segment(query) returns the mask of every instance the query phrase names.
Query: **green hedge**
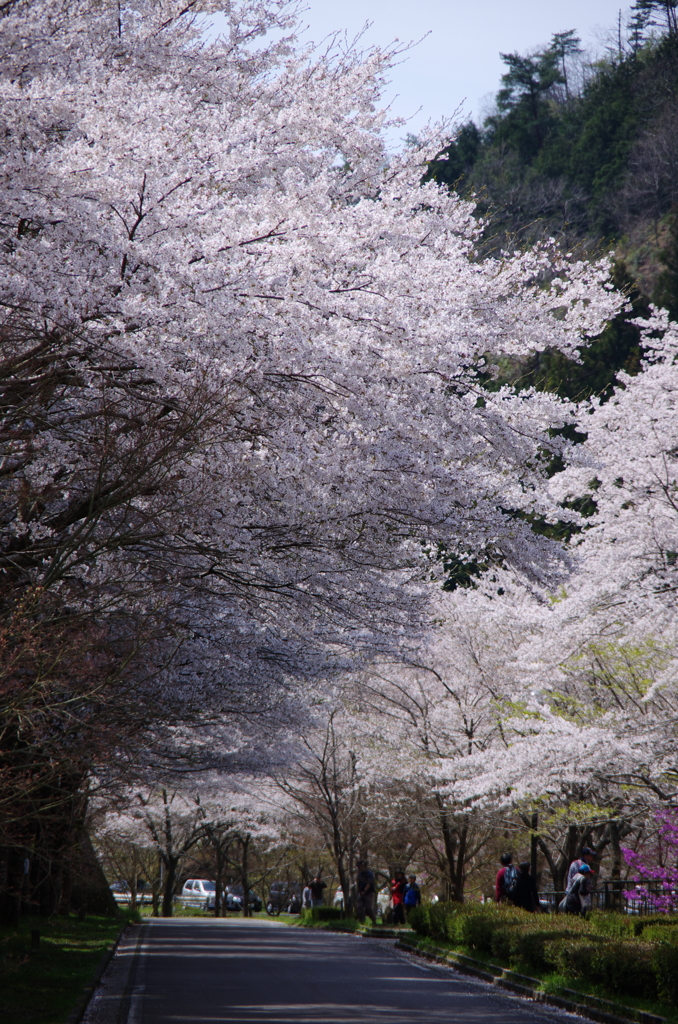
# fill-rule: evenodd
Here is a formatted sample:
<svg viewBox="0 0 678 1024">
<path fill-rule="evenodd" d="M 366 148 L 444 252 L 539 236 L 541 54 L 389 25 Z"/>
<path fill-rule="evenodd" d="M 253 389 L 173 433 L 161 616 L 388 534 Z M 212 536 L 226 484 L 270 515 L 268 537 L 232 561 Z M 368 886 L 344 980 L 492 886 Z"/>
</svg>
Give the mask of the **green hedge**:
<svg viewBox="0 0 678 1024">
<path fill-rule="evenodd" d="M 621 994 L 651 1000 L 658 998 L 657 983 L 653 956 L 655 949 L 654 945 L 633 940 L 623 941 L 608 941 L 598 935 L 595 941 L 584 939 L 554 943 L 549 952 L 550 966 L 561 974 L 602 986 L 613 994 Z"/>
<path fill-rule="evenodd" d="M 620 994 L 650 1000 L 660 999 L 678 1008 L 678 921 L 665 915 L 638 919 L 612 913 L 595 914 L 586 920 L 564 915 L 528 915 L 520 909 L 511 906 L 440 904 L 421 906 L 409 914 L 409 922 L 419 934 L 495 958 L 515 969 L 540 973 L 556 973 L 603 987 L 613 995 Z"/>
<path fill-rule="evenodd" d="M 302 920 L 315 921 L 337 921 L 345 919 L 346 915 L 340 908 L 325 906 L 309 908 L 303 909 L 301 915 Z"/>
<path fill-rule="evenodd" d="M 659 998 L 673 1006 L 678 1008 L 678 945 L 670 945 L 666 943 L 660 943 L 656 949 L 653 957 L 653 961 Z"/>
</svg>

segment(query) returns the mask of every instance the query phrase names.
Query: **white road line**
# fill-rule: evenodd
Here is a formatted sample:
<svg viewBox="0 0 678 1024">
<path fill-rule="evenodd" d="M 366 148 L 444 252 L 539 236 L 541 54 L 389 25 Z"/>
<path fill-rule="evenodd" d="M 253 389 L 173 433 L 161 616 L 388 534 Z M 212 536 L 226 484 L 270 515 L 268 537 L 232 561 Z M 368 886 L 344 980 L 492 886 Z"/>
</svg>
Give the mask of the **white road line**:
<svg viewBox="0 0 678 1024">
<path fill-rule="evenodd" d="M 126 1024 L 143 1024 L 143 1001 L 146 988 L 146 971 L 149 945 L 148 940 L 142 944 L 136 971 L 135 986 L 132 992 L 127 1020 Z"/>
</svg>

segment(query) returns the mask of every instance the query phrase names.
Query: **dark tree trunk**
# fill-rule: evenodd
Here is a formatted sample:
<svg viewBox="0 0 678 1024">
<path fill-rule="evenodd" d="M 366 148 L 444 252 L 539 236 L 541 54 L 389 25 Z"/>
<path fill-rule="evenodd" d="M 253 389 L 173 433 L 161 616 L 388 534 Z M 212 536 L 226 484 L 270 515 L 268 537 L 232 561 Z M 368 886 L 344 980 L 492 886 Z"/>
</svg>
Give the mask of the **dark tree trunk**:
<svg viewBox="0 0 678 1024">
<path fill-rule="evenodd" d="M 352 914 L 353 906 L 353 896 L 351 888 L 349 876 L 346 866 L 346 862 L 345 851 L 337 816 L 333 808 L 332 819 L 332 824 L 333 830 L 332 837 L 331 852 L 334 858 L 342 889 L 344 898 L 344 912 L 348 915 Z M 352 841 L 348 844 L 352 846 Z"/>
<path fill-rule="evenodd" d="M 347 871 L 343 854 L 340 853 L 336 858 L 338 875 L 344 898 L 344 913 L 349 916 L 352 911 L 352 899 L 349 875 Z"/>
<path fill-rule="evenodd" d="M 0 923 L 5 923 L 5 916 L 8 904 L 8 882 L 9 876 L 8 871 L 9 849 L 3 846 L 0 850 Z"/>
<path fill-rule="evenodd" d="M 15 927 L 19 925 L 23 884 L 24 849 L 17 847 L 8 849 L 7 864 L 7 883 L 5 893 L 3 923 Z"/>
<path fill-rule="evenodd" d="M 619 821 L 614 820 L 610 822 L 610 837 L 612 852 L 611 879 L 616 880 L 620 880 L 621 876 L 622 856 L 620 843 L 621 841 Z"/>
<path fill-rule="evenodd" d="M 85 912 L 117 917 L 119 911 L 87 831 L 82 827 L 77 842 L 70 850 L 64 862 L 70 891 L 69 900 L 80 914 Z"/>
<path fill-rule="evenodd" d="M 221 916 L 223 900 L 223 879 L 225 863 L 225 849 L 219 844 L 216 851 L 215 894 L 215 900 L 214 915 L 217 919 Z"/>
<path fill-rule="evenodd" d="M 461 901 L 459 897 L 459 888 L 457 884 L 457 856 L 458 838 L 451 824 L 449 816 L 440 797 L 436 797 L 439 810 L 439 820 L 444 846 L 447 865 L 447 872 L 450 882 L 450 896 L 453 901 L 463 902 L 463 890 Z"/>
<path fill-rule="evenodd" d="M 173 916 L 173 898 L 176 881 L 179 857 L 173 856 L 165 856 L 163 858 L 165 869 L 162 906 L 162 918 L 170 918 Z"/>
<path fill-rule="evenodd" d="M 610 836 L 610 840 L 612 852 L 610 905 L 609 909 L 620 910 L 622 901 L 621 887 L 621 872 L 622 862 L 620 826 L 620 822 L 613 820 L 609 822 Z"/>
<path fill-rule="evenodd" d="M 538 824 L 538 813 L 533 811 L 531 826 L 530 862 L 531 868 L 531 874 L 536 883 L 537 875 L 537 863 L 538 843 L 539 837 L 537 832 Z"/>
<path fill-rule="evenodd" d="M 465 860 L 467 848 L 468 836 L 468 826 L 466 822 L 458 832 L 458 843 L 456 860 L 451 863 L 452 872 L 451 876 L 452 884 L 452 898 L 454 902 L 464 903 L 465 867 Z"/>
<path fill-rule="evenodd" d="M 250 904 L 249 891 L 248 858 L 249 848 L 251 837 L 248 835 L 241 839 L 242 852 L 241 869 L 241 877 L 243 889 L 243 917 L 248 918 L 252 916 L 252 912 Z"/>
</svg>

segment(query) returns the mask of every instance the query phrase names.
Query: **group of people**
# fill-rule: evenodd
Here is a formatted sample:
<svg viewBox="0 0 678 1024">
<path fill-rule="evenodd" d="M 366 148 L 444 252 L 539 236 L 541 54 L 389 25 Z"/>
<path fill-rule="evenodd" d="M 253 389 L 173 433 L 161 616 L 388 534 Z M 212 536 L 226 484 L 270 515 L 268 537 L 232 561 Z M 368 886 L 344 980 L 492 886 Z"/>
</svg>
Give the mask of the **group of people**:
<svg viewBox="0 0 678 1024">
<path fill-rule="evenodd" d="M 421 903 L 421 893 L 414 873 L 406 878 L 404 872 L 396 871 L 393 879 L 390 884 L 391 894 L 392 916 L 393 924 L 406 924 L 406 913 Z"/>
<path fill-rule="evenodd" d="M 391 901 L 394 924 L 404 924 L 407 912 L 421 903 L 421 893 L 414 873 L 406 877 L 402 871 L 396 871 L 390 885 Z M 377 908 L 377 893 L 374 873 L 369 868 L 365 860 L 358 860 L 356 864 L 357 869 L 355 914 L 362 923 L 367 916 L 376 924 Z M 323 905 L 323 892 L 327 885 L 317 874 L 304 888 L 302 896 L 302 904 L 304 908 L 318 907 Z"/>
<path fill-rule="evenodd" d="M 500 857 L 501 866 L 497 874 L 495 884 L 495 898 L 497 903 L 508 902 L 529 912 L 534 912 L 542 909 L 539 899 L 535 878 L 531 875 L 531 866 L 529 862 L 523 862 L 516 868 L 512 861 L 512 855 L 507 853 Z M 584 916 L 591 905 L 591 886 L 595 856 L 595 851 L 589 847 L 584 847 L 580 858 L 573 861 L 569 868 L 565 895 L 558 908 L 562 912 Z"/>
<path fill-rule="evenodd" d="M 535 912 L 543 909 L 540 904 L 536 881 L 531 872 L 530 862 L 522 862 L 516 868 L 511 853 L 505 853 L 500 858 L 501 866 L 496 876 L 495 887 L 495 898 L 497 903 L 508 902 L 529 912 Z M 565 896 L 557 908 L 563 912 L 584 916 L 591 905 L 591 882 L 594 871 L 595 851 L 589 847 L 584 847 L 580 857 L 571 863 L 568 873 Z M 392 908 L 392 920 L 394 924 L 405 924 L 407 913 L 421 903 L 421 892 L 414 874 L 407 876 L 401 871 L 396 871 L 390 885 L 390 900 Z M 365 860 L 357 860 L 355 912 L 359 920 L 363 922 L 367 916 L 375 923 L 377 914 L 377 892 L 374 873 L 369 869 Z M 304 889 L 302 901 L 304 907 L 317 907 L 323 905 L 323 894 L 328 885 L 317 874 Z"/>
</svg>

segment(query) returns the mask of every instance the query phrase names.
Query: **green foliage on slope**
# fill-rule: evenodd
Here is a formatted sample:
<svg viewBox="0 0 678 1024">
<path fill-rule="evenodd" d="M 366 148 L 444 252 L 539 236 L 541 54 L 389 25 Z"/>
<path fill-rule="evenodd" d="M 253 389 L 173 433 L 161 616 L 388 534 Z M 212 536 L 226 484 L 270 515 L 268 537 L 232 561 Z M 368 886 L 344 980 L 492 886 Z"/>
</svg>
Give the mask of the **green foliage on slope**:
<svg viewBox="0 0 678 1024">
<path fill-rule="evenodd" d="M 511 365 L 501 364 L 498 379 L 483 382 L 491 390 L 505 384 L 551 391 L 577 402 L 595 395 L 607 400 L 621 371 L 637 374 L 642 356 L 639 330 L 632 320 L 648 315 L 650 301 L 667 308 L 671 317 L 678 320 L 678 39 L 672 5 L 639 0 L 615 50 L 593 65 L 585 63 L 575 30 L 555 34 L 549 44 L 533 54 L 502 54 L 506 67 L 493 111 L 480 127 L 469 120 L 429 168 L 428 176 L 475 200 L 486 225 L 480 247 L 484 253 L 495 253 L 554 237 L 563 248 L 591 257 L 616 249 L 612 281 L 627 297 L 626 308 L 574 360 L 548 350 Z"/>
<path fill-rule="evenodd" d="M 475 195 L 479 213 L 490 220 L 484 239 L 485 252 L 514 247 L 552 236 L 569 249 L 576 247 L 591 255 L 622 243 L 624 251 L 633 255 L 633 246 L 651 239 L 654 251 L 641 284 L 647 297 L 660 298 L 673 309 L 678 305 L 678 278 L 675 229 L 668 254 L 669 270 L 659 282 L 662 225 L 678 207 L 678 35 L 639 3 L 618 49 L 592 65 L 585 62 L 574 30 L 556 34 L 547 46 L 533 54 L 501 54 L 507 68 L 496 96 L 495 109 L 480 127 L 469 121 L 429 168 L 429 176 L 463 193 Z M 654 23 L 654 34 L 646 35 Z"/>
</svg>

